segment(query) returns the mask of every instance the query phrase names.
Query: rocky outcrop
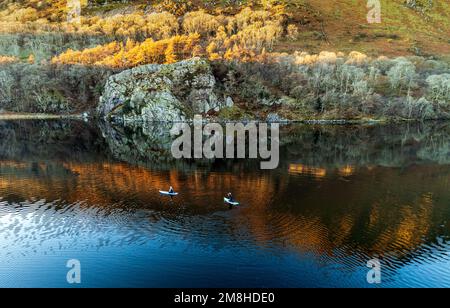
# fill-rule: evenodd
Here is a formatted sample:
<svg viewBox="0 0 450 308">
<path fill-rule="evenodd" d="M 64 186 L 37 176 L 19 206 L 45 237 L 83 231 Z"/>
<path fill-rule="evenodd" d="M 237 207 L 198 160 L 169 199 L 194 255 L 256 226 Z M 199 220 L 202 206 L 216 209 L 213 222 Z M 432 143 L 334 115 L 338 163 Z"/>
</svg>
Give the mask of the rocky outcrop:
<svg viewBox="0 0 450 308">
<path fill-rule="evenodd" d="M 277 113 L 269 113 L 266 118 L 266 122 L 273 123 L 286 123 L 290 121 L 286 119 L 281 116 Z"/>
<path fill-rule="evenodd" d="M 141 121 L 146 122 L 171 122 L 184 121 L 195 114 L 203 114 L 213 111 L 219 111 L 222 106 L 214 92 L 216 81 L 208 61 L 198 58 L 191 59 L 168 65 L 146 65 L 131 69 L 110 77 L 106 85 L 104 93 L 100 100 L 98 111 L 102 118 L 123 120 L 125 122 Z"/>
</svg>

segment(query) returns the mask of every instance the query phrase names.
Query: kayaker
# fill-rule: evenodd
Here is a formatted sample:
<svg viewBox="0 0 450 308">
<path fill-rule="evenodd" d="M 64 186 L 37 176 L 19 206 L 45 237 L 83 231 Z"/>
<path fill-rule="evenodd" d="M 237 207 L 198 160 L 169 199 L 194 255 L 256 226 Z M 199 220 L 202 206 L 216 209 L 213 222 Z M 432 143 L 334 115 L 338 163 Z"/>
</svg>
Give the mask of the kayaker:
<svg viewBox="0 0 450 308">
<path fill-rule="evenodd" d="M 171 194 L 175 193 L 175 192 L 172 186 L 171 185 L 168 192 Z"/>
</svg>

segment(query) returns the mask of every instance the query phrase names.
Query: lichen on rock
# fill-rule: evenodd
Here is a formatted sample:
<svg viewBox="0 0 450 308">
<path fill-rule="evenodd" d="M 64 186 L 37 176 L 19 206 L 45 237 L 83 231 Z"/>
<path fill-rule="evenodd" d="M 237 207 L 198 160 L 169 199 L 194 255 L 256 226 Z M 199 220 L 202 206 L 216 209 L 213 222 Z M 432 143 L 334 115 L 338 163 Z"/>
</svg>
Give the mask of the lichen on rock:
<svg viewBox="0 0 450 308">
<path fill-rule="evenodd" d="M 219 102 L 215 93 L 216 80 L 207 61 L 198 57 L 167 65 L 146 65 L 131 69 L 112 76 L 108 80 L 97 110 L 100 116 L 105 119 L 115 118 L 126 122 L 130 121 L 157 122 L 171 122 L 184 121 L 194 114 L 205 114 L 212 110 L 220 110 L 226 104 Z"/>
</svg>

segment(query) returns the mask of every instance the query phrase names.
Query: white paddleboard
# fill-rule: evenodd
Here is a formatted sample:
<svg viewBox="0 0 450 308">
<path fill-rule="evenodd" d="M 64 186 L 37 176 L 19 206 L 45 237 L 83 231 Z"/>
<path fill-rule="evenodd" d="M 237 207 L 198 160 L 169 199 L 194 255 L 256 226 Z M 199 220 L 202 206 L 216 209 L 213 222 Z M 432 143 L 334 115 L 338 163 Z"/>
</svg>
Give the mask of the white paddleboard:
<svg viewBox="0 0 450 308">
<path fill-rule="evenodd" d="M 167 191 L 159 191 L 161 195 L 170 196 L 176 196 L 179 194 L 175 192 L 174 193 L 170 193 Z"/>
<path fill-rule="evenodd" d="M 241 203 L 237 202 L 233 202 L 228 199 L 229 198 L 224 198 L 224 201 L 229 204 L 232 205 L 237 206 Z"/>
</svg>

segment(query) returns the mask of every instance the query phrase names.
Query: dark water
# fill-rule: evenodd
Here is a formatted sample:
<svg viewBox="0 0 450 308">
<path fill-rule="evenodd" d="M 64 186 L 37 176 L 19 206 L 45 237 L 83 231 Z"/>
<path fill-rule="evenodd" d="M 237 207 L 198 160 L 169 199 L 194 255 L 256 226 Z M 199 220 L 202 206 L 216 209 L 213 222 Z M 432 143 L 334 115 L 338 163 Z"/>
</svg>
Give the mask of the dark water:
<svg viewBox="0 0 450 308">
<path fill-rule="evenodd" d="M 391 126 L 285 126 L 281 135 L 281 162 L 278 170 L 261 171 L 256 161 L 171 161 L 167 151 L 168 140 L 162 127 L 131 128 L 99 127 L 79 122 L 0 122 L 0 287 L 71 287 L 66 281 L 68 259 L 80 259 L 82 270 L 82 287 L 141 287 L 374 287 L 366 282 L 367 261 L 376 257 L 381 260 L 382 282 L 376 287 L 450 286 L 450 125 L 440 123 Z M 243 205 L 230 211 L 222 202 L 224 194 L 231 190 Z M 171 185 L 182 194 L 172 202 L 158 195 L 158 190 Z"/>
</svg>

